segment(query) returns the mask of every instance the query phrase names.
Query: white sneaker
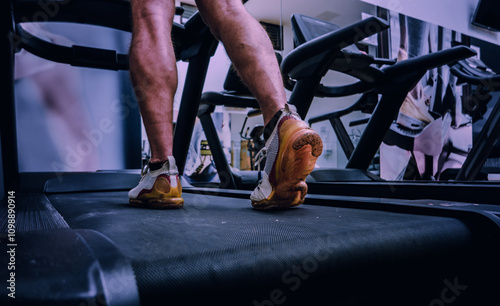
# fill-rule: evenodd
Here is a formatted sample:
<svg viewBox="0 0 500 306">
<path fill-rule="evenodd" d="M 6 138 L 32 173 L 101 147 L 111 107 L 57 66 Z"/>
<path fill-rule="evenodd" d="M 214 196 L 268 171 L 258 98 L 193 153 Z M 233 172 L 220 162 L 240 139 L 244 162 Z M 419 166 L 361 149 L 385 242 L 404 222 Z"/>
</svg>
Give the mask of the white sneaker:
<svg viewBox="0 0 500 306">
<path fill-rule="evenodd" d="M 129 203 L 134 206 L 152 208 L 159 208 L 163 209 L 174 208 L 179 208 L 183 207 L 182 190 L 174 157 L 168 157 L 168 161 L 160 169 L 153 171 L 149 171 L 149 163 L 142 171 L 142 177 L 137 187 L 129 191 Z"/>
<path fill-rule="evenodd" d="M 260 161 L 267 156 L 264 170 L 262 173 L 262 179 L 259 185 L 251 195 L 252 206 L 257 209 L 284 208 L 289 208 L 297 206 L 303 203 L 307 190 L 306 178 L 314 168 L 317 158 L 322 154 L 322 141 L 318 133 L 311 129 L 299 116 L 295 111 L 295 107 L 287 104 L 278 120 L 276 125 L 264 147 L 257 155 L 256 165 L 260 168 Z"/>
</svg>

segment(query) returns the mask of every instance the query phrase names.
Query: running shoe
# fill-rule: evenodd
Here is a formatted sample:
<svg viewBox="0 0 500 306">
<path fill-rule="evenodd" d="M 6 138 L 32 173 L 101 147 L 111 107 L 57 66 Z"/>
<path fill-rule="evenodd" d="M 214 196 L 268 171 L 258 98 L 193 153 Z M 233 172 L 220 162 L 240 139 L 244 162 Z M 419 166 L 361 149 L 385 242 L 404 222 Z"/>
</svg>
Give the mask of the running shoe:
<svg viewBox="0 0 500 306">
<path fill-rule="evenodd" d="M 323 146 L 320 136 L 305 123 L 296 112 L 294 106 L 287 104 L 281 113 L 277 122 L 265 144 L 264 148 L 257 154 L 256 166 L 260 169 L 260 162 L 266 157 L 265 167 L 262 172 L 262 180 L 252 193 L 250 198 L 253 207 L 260 210 L 276 208 L 288 208 L 295 207 L 303 203 L 307 190 L 306 178 L 314 168 L 317 158 L 321 155 Z"/>
<path fill-rule="evenodd" d="M 162 209 L 179 208 L 183 207 L 182 190 L 174 157 L 169 157 L 167 162 L 165 162 L 159 170 L 150 171 L 149 164 L 142 170 L 142 177 L 137 187 L 136 187 L 129 192 L 129 203 L 134 206 L 141 207 Z"/>
</svg>

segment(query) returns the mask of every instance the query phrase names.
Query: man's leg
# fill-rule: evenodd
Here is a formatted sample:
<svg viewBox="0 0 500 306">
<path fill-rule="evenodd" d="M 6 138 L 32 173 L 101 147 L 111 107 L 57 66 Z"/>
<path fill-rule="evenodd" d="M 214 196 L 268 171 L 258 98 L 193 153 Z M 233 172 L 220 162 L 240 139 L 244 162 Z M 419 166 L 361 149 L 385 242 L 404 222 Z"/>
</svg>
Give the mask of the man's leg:
<svg viewBox="0 0 500 306">
<path fill-rule="evenodd" d="M 293 207 L 301 204 L 307 192 L 307 187 L 305 179 L 313 169 L 316 161 L 322 150 L 322 143 L 318 134 L 308 127 L 290 107 L 287 103 L 281 73 L 268 35 L 259 23 L 248 13 L 240 0 L 197 0 L 197 5 L 204 20 L 209 26 L 213 34 L 223 43 L 227 53 L 241 78 L 254 95 L 259 103 L 264 118 L 266 143 L 263 154 L 267 158 L 261 182 L 251 195 L 252 204 L 256 209 L 285 208 Z"/>
<path fill-rule="evenodd" d="M 197 0 L 197 5 L 204 20 L 210 28 L 213 34 L 223 43 L 227 53 L 243 81 L 252 92 L 259 102 L 263 115 L 265 125 L 281 109 L 283 109 L 287 101 L 283 85 L 283 81 L 271 42 L 263 27 L 248 13 L 240 0 Z"/>
<path fill-rule="evenodd" d="M 133 24 L 132 40 L 130 50 L 130 69 L 131 77 L 150 144 L 151 148 L 151 163 L 166 161 L 168 156 L 172 156 L 173 118 L 173 100 L 177 87 L 177 72 L 175 55 L 171 39 L 171 31 L 173 18 L 175 10 L 175 4 L 173 0 L 131 0 Z"/>
<path fill-rule="evenodd" d="M 175 161 L 172 157 L 173 123 L 173 101 L 177 85 L 177 72 L 175 55 L 171 39 L 172 24 L 175 11 L 175 0 L 131 0 L 133 27 L 130 51 L 130 72 L 132 81 L 151 149 L 151 158 L 149 166 L 149 172 L 143 174 L 144 176 L 139 185 L 129 192 L 130 204 L 159 208 L 175 208 L 182 207 L 181 188 L 176 169 Z"/>
</svg>

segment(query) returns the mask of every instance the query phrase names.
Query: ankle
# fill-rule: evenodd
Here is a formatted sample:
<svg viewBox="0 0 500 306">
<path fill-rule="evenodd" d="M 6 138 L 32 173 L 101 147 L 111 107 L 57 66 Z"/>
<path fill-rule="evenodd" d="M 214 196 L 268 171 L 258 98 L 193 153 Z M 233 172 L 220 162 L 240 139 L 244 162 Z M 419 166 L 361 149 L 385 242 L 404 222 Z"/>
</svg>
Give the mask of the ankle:
<svg viewBox="0 0 500 306">
<path fill-rule="evenodd" d="M 155 171 L 160 169 L 166 164 L 164 163 L 168 163 L 168 160 L 164 161 L 156 162 L 149 162 L 149 167 L 150 171 Z"/>
</svg>

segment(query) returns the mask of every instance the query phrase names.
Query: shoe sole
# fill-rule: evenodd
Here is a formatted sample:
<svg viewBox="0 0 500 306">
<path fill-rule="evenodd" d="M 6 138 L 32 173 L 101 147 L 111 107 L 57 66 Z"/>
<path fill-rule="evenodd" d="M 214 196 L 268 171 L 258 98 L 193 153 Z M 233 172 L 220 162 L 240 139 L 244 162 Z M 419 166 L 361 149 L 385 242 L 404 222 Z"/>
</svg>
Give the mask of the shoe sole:
<svg viewBox="0 0 500 306">
<path fill-rule="evenodd" d="M 280 147 L 280 156 L 277 157 L 276 171 L 277 183 L 275 187 L 268 198 L 258 201 L 252 201 L 252 206 L 256 209 L 260 210 L 275 209 L 284 209 L 296 207 L 303 203 L 308 190 L 305 180 L 314 168 L 317 158 L 321 155 L 323 148 L 322 140 L 318 134 L 308 127 L 306 128 L 301 128 L 291 133 L 292 135 L 283 137 L 283 143 Z"/>
<path fill-rule="evenodd" d="M 170 185 L 166 178 L 160 177 L 154 182 L 152 189 L 140 196 L 136 199 L 129 199 L 129 204 L 134 207 L 140 207 L 156 209 L 178 209 L 183 207 L 184 201 L 181 197 L 175 197 L 169 196 L 171 189 Z M 178 190 L 180 196 L 182 191 Z M 180 186 L 180 182 L 178 182 L 178 186 Z M 172 192 L 176 192 L 173 189 Z"/>
<path fill-rule="evenodd" d="M 141 200 L 129 199 L 129 204 L 134 207 L 140 207 L 152 209 L 178 209 L 183 207 L 184 200 L 181 198 L 170 198 L 168 199 L 152 199 L 144 201 Z"/>
</svg>

